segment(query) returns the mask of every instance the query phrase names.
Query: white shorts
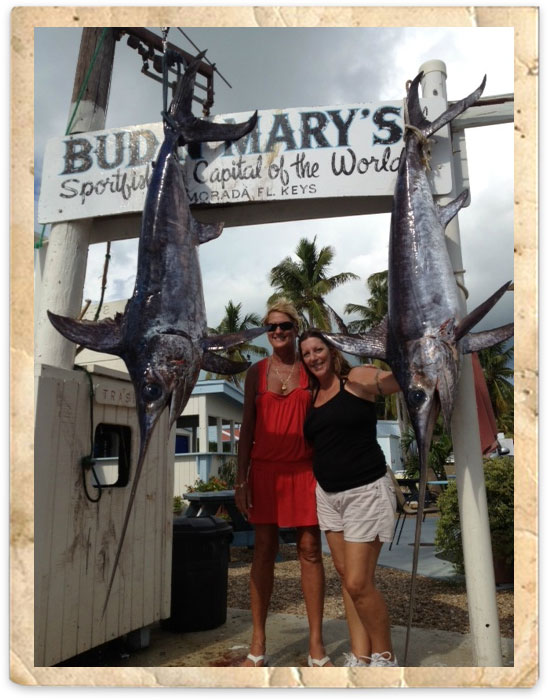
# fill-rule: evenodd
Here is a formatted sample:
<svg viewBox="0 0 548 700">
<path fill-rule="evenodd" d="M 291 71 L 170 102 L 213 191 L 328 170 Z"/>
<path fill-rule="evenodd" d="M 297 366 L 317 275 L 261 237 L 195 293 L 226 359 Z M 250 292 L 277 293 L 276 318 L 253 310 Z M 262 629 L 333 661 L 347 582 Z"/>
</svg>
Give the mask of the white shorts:
<svg viewBox="0 0 548 700">
<path fill-rule="evenodd" d="M 396 510 L 396 493 L 389 473 L 374 482 L 341 492 L 325 492 L 318 483 L 316 489 L 317 508 L 319 524 L 322 531 L 328 531 L 343 532 L 344 540 L 351 542 L 372 542 L 378 537 L 381 542 L 390 542 L 393 536 L 394 522 L 394 517 Z"/>
</svg>

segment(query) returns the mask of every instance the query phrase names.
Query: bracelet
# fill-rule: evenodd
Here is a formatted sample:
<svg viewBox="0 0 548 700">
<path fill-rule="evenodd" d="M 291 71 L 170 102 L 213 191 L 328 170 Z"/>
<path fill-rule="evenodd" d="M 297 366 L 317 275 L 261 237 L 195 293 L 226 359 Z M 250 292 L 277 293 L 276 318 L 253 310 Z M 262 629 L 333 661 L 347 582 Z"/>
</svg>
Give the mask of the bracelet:
<svg viewBox="0 0 548 700">
<path fill-rule="evenodd" d="M 380 372 L 381 374 L 381 369 L 378 369 L 375 376 L 375 381 L 378 392 L 381 396 L 385 396 L 384 395 L 383 391 L 380 385 L 379 378 Z"/>
<path fill-rule="evenodd" d="M 243 488 L 245 486 L 247 486 L 247 481 L 244 481 L 239 484 L 235 484 L 234 487 L 234 489 Z"/>
</svg>

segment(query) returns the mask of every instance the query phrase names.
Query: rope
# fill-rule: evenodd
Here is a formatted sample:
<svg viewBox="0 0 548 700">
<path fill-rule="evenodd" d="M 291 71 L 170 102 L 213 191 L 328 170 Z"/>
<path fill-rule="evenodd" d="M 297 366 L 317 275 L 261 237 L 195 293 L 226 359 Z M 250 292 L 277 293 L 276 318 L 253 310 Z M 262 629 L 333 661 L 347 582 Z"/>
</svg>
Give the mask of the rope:
<svg viewBox="0 0 548 700">
<path fill-rule="evenodd" d="M 94 317 L 94 321 L 97 321 L 103 304 L 107 282 L 107 278 L 109 263 L 111 257 L 110 253 L 111 245 L 111 241 L 108 241 L 106 250 L 104 268 L 103 272 L 101 294 L 99 303 Z"/>
<path fill-rule="evenodd" d="M 162 27 L 162 36 L 163 34 L 162 42 L 163 46 L 162 67 L 162 74 L 163 110 L 162 114 L 164 115 L 167 114 L 167 106 L 168 82 L 168 69 L 169 71 L 168 61 L 167 36 L 169 31 L 169 27 Z"/>
<path fill-rule="evenodd" d="M 90 453 L 81 459 L 82 477 L 85 495 L 90 502 L 95 503 L 99 501 L 102 495 L 102 488 L 94 468 L 95 460 L 93 455 L 94 449 L 94 435 L 93 428 L 94 424 L 93 415 L 93 406 L 94 394 L 92 376 L 86 368 L 75 364 L 74 368 L 82 371 L 86 374 L 89 384 L 90 410 Z M 91 497 L 88 490 L 86 478 L 86 471 L 91 468 L 96 484 L 95 488 L 99 491 L 97 498 Z"/>
<path fill-rule="evenodd" d="M 421 149 L 422 157 L 421 159 L 424 166 L 427 171 L 431 171 L 430 161 L 432 156 L 431 151 L 431 142 L 428 138 L 424 136 L 420 129 L 409 123 L 409 118 L 407 96 L 412 81 L 406 81 L 406 97 L 404 100 L 404 139 L 406 132 L 410 132 L 415 135 Z"/>
<path fill-rule="evenodd" d="M 465 299 L 468 299 L 469 295 L 469 293 L 467 289 L 464 284 L 458 280 L 454 280 L 463 293 L 465 297 Z M 466 272 L 463 268 L 463 270 L 454 270 L 453 273 L 455 275 L 461 275 L 465 273 Z"/>
</svg>

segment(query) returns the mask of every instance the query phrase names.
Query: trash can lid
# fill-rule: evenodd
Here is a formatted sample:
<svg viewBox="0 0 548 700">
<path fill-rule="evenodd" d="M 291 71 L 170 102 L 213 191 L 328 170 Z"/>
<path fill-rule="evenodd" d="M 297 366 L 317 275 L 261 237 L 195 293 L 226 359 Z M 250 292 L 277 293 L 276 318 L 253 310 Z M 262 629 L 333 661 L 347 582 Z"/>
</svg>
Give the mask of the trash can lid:
<svg viewBox="0 0 548 700">
<path fill-rule="evenodd" d="M 211 535 L 213 532 L 218 533 L 232 531 L 232 526 L 224 519 L 209 515 L 198 517 L 192 517 L 180 516 L 173 519 L 173 531 L 179 533 L 191 533 L 195 535 Z"/>
</svg>

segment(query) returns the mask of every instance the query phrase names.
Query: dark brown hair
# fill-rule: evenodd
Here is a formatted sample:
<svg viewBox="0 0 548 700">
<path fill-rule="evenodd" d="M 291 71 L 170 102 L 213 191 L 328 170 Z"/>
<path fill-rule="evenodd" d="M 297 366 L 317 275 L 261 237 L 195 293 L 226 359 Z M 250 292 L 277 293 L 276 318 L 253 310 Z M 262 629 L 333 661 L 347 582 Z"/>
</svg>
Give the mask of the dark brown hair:
<svg viewBox="0 0 548 700">
<path fill-rule="evenodd" d="M 309 385 L 315 395 L 319 387 L 319 383 L 317 379 L 308 369 L 303 360 L 301 345 L 303 341 L 311 338 L 315 338 L 321 340 L 329 350 L 331 354 L 333 362 L 333 367 L 335 374 L 339 377 L 347 377 L 351 369 L 350 365 L 339 350 L 334 347 L 324 336 L 320 330 L 316 329 L 308 329 L 301 334 L 298 338 L 298 344 L 299 356 L 302 363 L 309 378 Z"/>
</svg>

